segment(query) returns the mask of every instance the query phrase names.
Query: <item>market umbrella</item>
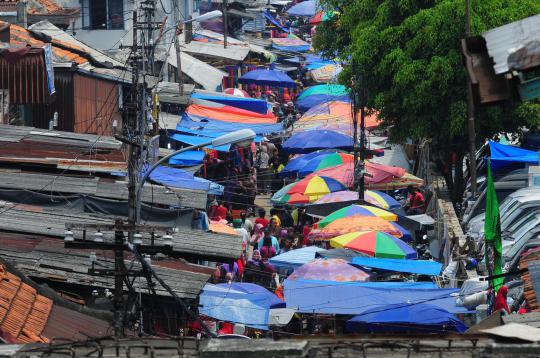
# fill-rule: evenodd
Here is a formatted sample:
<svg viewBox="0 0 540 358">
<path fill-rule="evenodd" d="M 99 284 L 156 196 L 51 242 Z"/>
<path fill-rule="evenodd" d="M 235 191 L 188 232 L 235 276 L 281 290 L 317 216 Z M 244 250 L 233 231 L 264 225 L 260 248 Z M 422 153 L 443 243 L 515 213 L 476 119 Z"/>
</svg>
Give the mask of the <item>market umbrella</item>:
<svg viewBox="0 0 540 358">
<path fill-rule="evenodd" d="M 288 153 L 309 153 L 317 150 L 330 148 L 337 149 L 351 150 L 353 146 L 353 139 L 349 136 L 335 131 L 327 130 L 312 130 L 293 134 L 290 138 L 285 141 L 282 146 L 283 150 Z"/>
<path fill-rule="evenodd" d="M 325 227 L 329 224 L 338 219 L 360 216 L 377 217 L 381 218 L 388 221 L 397 221 L 398 217 L 397 215 L 393 213 L 380 208 L 364 205 L 356 205 L 354 204 L 340 209 L 334 212 L 327 216 L 317 223 L 317 228 L 321 229 Z"/>
<path fill-rule="evenodd" d="M 342 72 L 343 68 L 340 64 L 328 64 L 317 68 L 310 71 L 310 74 L 314 81 L 318 83 L 329 83 L 336 82 L 338 75 Z"/>
<path fill-rule="evenodd" d="M 209 225 L 209 231 L 216 233 L 228 234 L 233 235 L 240 235 L 235 229 L 228 225 L 220 222 L 211 222 Z"/>
<path fill-rule="evenodd" d="M 389 195 L 383 192 L 379 191 L 369 190 L 364 191 L 364 200 L 368 203 L 387 210 L 397 209 L 401 207 L 400 203 Z M 314 205 L 351 201 L 358 200 L 359 196 L 358 192 L 354 191 L 341 191 L 337 192 L 330 193 L 322 197 L 313 203 Z"/>
<path fill-rule="evenodd" d="M 423 185 L 424 183 L 423 179 L 417 177 L 409 173 L 405 173 L 402 177 L 398 178 L 393 178 L 392 181 L 385 183 L 367 183 L 367 185 L 370 189 L 385 190 L 385 191 L 392 190 L 402 189 L 406 188 L 410 186 L 418 187 Z"/>
<path fill-rule="evenodd" d="M 324 155 L 319 155 L 305 163 L 298 172 L 299 177 L 304 177 L 316 171 L 327 168 L 336 166 L 347 163 L 353 162 L 354 156 L 350 154 L 346 153 L 331 153 Z"/>
<path fill-rule="evenodd" d="M 417 259 L 417 252 L 403 241 L 387 233 L 378 231 L 372 231 L 370 232 L 352 232 L 338 236 L 330 240 L 330 245 L 335 248 L 340 248 L 342 247 L 365 253 L 373 257 L 403 259 Z"/>
<path fill-rule="evenodd" d="M 322 22 L 330 20 L 335 13 L 335 12 L 318 11 L 310 20 L 309 23 L 311 25 L 317 25 L 321 23 Z"/>
<path fill-rule="evenodd" d="M 291 250 L 273 257 L 269 261 L 269 263 L 276 267 L 280 268 L 284 268 L 292 270 L 301 266 L 311 261 L 315 258 L 317 252 L 324 251 L 325 250 L 316 246 L 307 246 L 302 248 Z"/>
<path fill-rule="evenodd" d="M 302 205 L 310 203 L 310 197 L 302 193 L 289 193 L 289 190 L 297 183 L 295 182 L 287 185 L 282 188 L 273 195 L 271 199 L 271 203 L 275 206 L 288 205 Z"/>
<path fill-rule="evenodd" d="M 332 101 L 338 101 L 351 102 L 350 98 L 348 94 L 338 95 L 318 94 L 310 95 L 306 97 L 300 98 L 296 100 L 296 106 L 300 112 L 305 112 L 314 107 L 320 104 Z"/>
<path fill-rule="evenodd" d="M 223 92 L 223 93 L 236 96 L 248 98 L 250 97 L 249 94 L 245 91 L 241 89 L 237 88 L 226 88 Z"/>
<path fill-rule="evenodd" d="M 319 258 L 305 264 L 294 270 L 294 272 L 287 278 L 290 280 L 296 280 L 300 279 L 344 282 L 359 281 L 364 282 L 369 281 L 370 275 L 361 269 L 350 265 L 347 261 L 340 259 L 325 259 Z"/>
<path fill-rule="evenodd" d="M 391 222 L 377 217 L 370 217 L 358 215 L 350 217 L 338 219 L 332 222 L 321 229 L 314 230 L 310 233 L 310 237 L 316 240 L 328 240 L 337 236 L 353 232 L 362 231 L 381 231 L 389 234 L 395 237 L 408 241 L 412 240 L 410 233 L 395 222 Z"/>
<path fill-rule="evenodd" d="M 344 101 L 329 101 L 317 105 L 311 108 L 302 115 L 302 116 L 294 125 L 294 130 L 302 130 L 324 126 L 328 127 L 332 126 L 336 128 L 344 127 L 342 128 L 349 131 L 352 127 L 353 119 L 350 102 Z M 378 127 L 379 123 L 377 112 L 366 116 L 365 117 L 365 125 L 366 129 L 370 130 Z"/>
<path fill-rule="evenodd" d="M 310 16 L 310 17 L 315 15 L 319 7 L 319 5 L 318 1 L 314 0 L 308 0 L 301 2 L 293 6 L 286 11 L 290 16 Z"/>
<path fill-rule="evenodd" d="M 352 262 L 355 257 L 370 257 L 366 254 L 345 248 L 338 248 L 336 249 L 332 249 L 317 251 L 315 255 L 316 258 L 320 257 L 321 258 L 331 258 L 340 259 L 344 260 L 348 262 Z"/>
<path fill-rule="evenodd" d="M 348 89 L 344 86 L 339 84 L 320 84 L 322 85 L 317 85 L 309 87 L 304 90 L 298 95 L 297 99 L 302 99 L 310 96 L 317 95 L 339 96 L 348 95 L 349 93 Z"/>
<path fill-rule="evenodd" d="M 373 308 L 347 321 L 346 326 L 347 332 L 366 333 L 412 333 L 421 334 L 432 333 L 441 334 L 451 332 L 464 333 L 468 327 L 451 313 L 444 309 L 427 303 L 413 303 L 411 304 L 390 304 Z"/>
<path fill-rule="evenodd" d="M 306 180 L 306 178 L 294 183 L 288 190 L 287 195 L 302 194 L 309 197 L 310 201 L 311 202 L 316 200 L 320 197 L 331 192 L 338 191 L 346 189 L 344 185 L 338 181 L 331 178 L 324 177 L 318 176 L 314 176 Z"/>
<path fill-rule="evenodd" d="M 280 173 L 281 176 L 287 176 L 296 174 L 304 165 L 312 159 L 316 158 L 316 157 L 332 153 L 339 152 L 335 149 L 327 149 L 313 152 L 307 154 L 299 155 L 288 161 L 287 165 L 284 167 Z"/>
<path fill-rule="evenodd" d="M 289 77 L 286 73 L 281 71 L 268 69 L 257 69 L 248 72 L 239 78 L 239 83 L 262 85 L 280 87 L 295 87 L 296 85 L 295 81 Z"/>
</svg>

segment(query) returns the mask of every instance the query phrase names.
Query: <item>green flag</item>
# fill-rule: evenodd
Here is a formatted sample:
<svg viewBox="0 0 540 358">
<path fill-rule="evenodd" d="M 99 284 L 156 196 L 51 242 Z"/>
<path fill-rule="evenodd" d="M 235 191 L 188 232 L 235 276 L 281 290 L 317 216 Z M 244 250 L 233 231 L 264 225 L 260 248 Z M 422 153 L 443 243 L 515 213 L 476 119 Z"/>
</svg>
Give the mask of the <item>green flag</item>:
<svg viewBox="0 0 540 358">
<path fill-rule="evenodd" d="M 488 172 L 487 183 L 486 206 L 484 232 L 485 238 L 485 249 L 487 253 L 488 247 L 492 247 L 494 256 L 493 260 L 494 264 L 492 275 L 498 275 L 502 274 L 502 242 L 500 222 L 499 206 L 491 171 L 491 164 L 488 158 Z M 500 277 L 493 280 L 492 284 L 496 292 L 503 283 L 504 278 Z M 489 265 L 489 259 L 486 253 L 486 265 Z"/>
</svg>

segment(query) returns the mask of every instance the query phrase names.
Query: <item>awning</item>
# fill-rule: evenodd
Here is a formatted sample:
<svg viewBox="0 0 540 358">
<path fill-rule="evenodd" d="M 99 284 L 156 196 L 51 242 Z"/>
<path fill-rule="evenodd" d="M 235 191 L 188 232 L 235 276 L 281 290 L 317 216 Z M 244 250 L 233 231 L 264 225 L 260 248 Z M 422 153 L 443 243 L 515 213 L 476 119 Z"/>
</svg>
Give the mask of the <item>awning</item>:
<svg viewBox="0 0 540 358">
<path fill-rule="evenodd" d="M 184 166 L 186 167 L 198 165 L 202 163 L 204 159 L 205 153 L 204 151 L 191 150 L 176 155 L 169 159 L 169 165 Z"/>
<path fill-rule="evenodd" d="M 419 260 L 389 259 L 384 258 L 364 257 L 355 257 L 351 260 L 353 264 L 370 268 L 376 268 L 395 272 L 412 273 L 434 276 L 440 274 L 442 266 L 443 265 L 435 261 Z"/>
<path fill-rule="evenodd" d="M 204 62 L 197 59 L 186 53 L 181 52 L 182 72 L 191 78 L 195 82 L 202 86 L 204 89 L 213 91 L 218 89 L 222 84 L 223 78 L 227 76 L 227 74 Z M 171 46 L 167 60 L 169 64 L 176 68 L 177 67 L 176 54 L 174 46 Z"/>
<path fill-rule="evenodd" d="M 179 132 L 186 128 L 189 129 L 219 132 L 229 132 L 242 129 L 252 129 L 257 135 L 264 135 L 281 132 L 283 129 L 283 123 L 269 124 L 254 124 L 234 122 L 227 122 L 216 120 L 185 114 L 183 114 L 179 123 L 176 128 Z"/>
<path fill-rule="evenodd" d="M 515 163 L 538 164 L 539 160 L 539 156 L 538 152 L 525 149 L 508 145 L 501 144 L 493 141 L 489 141 L 490 157 L 492 168 L 499 168 Z"/>
<path fill-rule="evenodd" d="M 251 111 L 261 114 L 268 114 L 268 105 L 267 101 L 259 99 L 254 98 L 250 98 L 228 95 L 220 92 L 200 91 L 195 91 L 192 96 L 192 99 L 200 99 L 210 101 Z"/>
<path fill-rule="evenodd" d="M 192 174 L 180 169 L 163 166 L 158 166 L 150 175 L 150 179 L 153 181 L 169 187 L 178 188 L 200 190 L 208 191 L 208 194 L 222 195 L 224 190 L 223 186 L 202 178 L 196 177 Z"/>
<path fill-rule="evenodd" d="M 248 55 L 250 50 L 248 46 L 236 45 L 232 44 L 226 48 L 221 44 L 209 43 L 205 42 L 193 41 L 188 44 L 181 44 L 182 51 L 203 56 L 216 57 L 239 62 L 244 60 Z"/>
</svg>

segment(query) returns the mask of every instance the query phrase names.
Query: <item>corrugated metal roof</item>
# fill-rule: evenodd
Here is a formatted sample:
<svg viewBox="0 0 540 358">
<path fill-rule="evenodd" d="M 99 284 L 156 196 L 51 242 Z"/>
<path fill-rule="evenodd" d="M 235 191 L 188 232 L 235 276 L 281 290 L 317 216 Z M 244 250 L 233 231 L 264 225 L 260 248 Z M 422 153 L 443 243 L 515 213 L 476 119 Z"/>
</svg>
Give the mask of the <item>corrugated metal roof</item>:
<svg viewBox="0 0 540 358">
<path fill-rule="evenodd" d="M 495 28 L 485 32 L 482 35 L 485 40 L 489 55 L 493 59 L 495 72 L 497 74 L 505 73 L 509 71 L 508 62 L 508 56 L 530 42 L 536 40 L 540 40 L 540 14 L 533 16 Z"/>
</svg>

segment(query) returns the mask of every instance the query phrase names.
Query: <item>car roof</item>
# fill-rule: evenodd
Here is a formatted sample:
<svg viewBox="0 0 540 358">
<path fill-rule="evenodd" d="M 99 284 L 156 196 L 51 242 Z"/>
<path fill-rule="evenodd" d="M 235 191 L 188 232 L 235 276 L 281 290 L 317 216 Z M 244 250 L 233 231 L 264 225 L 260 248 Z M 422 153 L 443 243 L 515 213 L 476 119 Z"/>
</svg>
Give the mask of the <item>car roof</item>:
<svg viewBox="0 0 540 358">
<path fill-rule="evenodd" d="M 516 190 L 514 193 L 510 194 L 511 197 L 517 197 L 529 195 L 532 193 L 540 193 L 540 187 L 536 187 L 532 186 L 534 187 L 527 187 Z"/>
</svg>

